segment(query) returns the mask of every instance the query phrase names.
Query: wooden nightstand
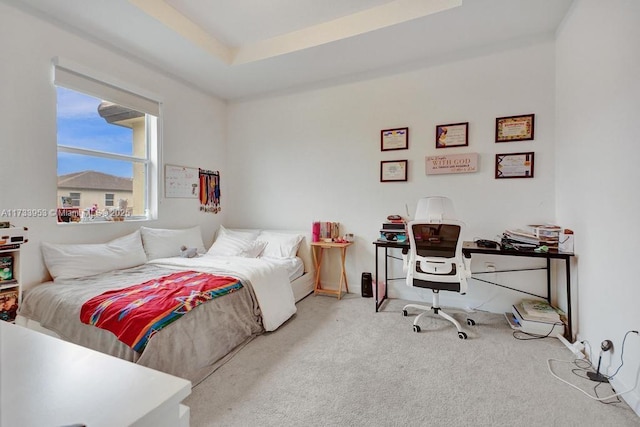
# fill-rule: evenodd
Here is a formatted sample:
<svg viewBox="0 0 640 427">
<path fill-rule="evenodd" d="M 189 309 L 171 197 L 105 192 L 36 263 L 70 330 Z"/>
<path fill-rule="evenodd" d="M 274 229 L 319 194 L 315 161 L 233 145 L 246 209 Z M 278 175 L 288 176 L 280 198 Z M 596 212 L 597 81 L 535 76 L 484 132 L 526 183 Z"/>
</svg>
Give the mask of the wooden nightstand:
<svg viewBox="0 0 640 427">
<path fill-rule="evenodd" d="M 314 290 L 314 294 L 327 294 L 336 296 L 341 299 L 343 282 L 347 293 L 349 291 L 345 267 L 346 249 L 354 243 L 352 242 L 345 243 L 325 242 L 312 242 L 311 244 L 315 267 L 316 269 L 316 274 Z M 340 249 L 341 255 L 341 272 L 339 286 L 337 290 L 331 289 L 323 289 L 321 285 L 321 265 L 325 248 L 326 249 Z"/>
</svg>

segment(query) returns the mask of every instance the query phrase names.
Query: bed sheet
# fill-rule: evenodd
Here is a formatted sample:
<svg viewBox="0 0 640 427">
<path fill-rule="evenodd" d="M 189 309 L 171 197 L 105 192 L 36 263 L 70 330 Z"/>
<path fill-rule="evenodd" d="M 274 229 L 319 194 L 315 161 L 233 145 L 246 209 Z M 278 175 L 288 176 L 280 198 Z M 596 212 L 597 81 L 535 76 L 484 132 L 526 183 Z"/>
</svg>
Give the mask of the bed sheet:
<svg viewBox="0 0 640 427">
<path fill-rule="evenodd" d="M 303 261 L 300 257 L 296 257 L 290 258 L 284 258 L 262 257 L 259 258 L 263 260 L 273 264 L 281 266 L 286 269 L 290 282 L 292 282 L 303 275 L 305 271 L 305 266 Z"/>
<path fill-rule="evenodd" d="M 263 325 L 266 331 L 272 331 L 276 329 L 296 312 L 295 301 L 286 269 L 276 263 L 264 259 L 256 258 L 211 256 L 205 255 L 193 258 L 184 258 L 178 257 L 157 259 L 148 262 L 149 265 L 156 265 L 179 270 L 187 269 L 216 274 L 223 274 L 238 277 L 245 277 L 249 279 L 261 310 Z"/>
<path fill-rule="evenodd" d="M 188 379 L 196 384 L 216 369 L 226 356 L 265 330 L 274 330 L 295 313 L 295 305 L 292 291 L 285 270 L 263 261 L 247 260 L 214 260 L 201 257 L 193 259 L 175 258 L 159 260 L 137 267 L 79 279 L 62 280 L 38 286 L 26 293 L 19 314 L 56 333 L 65 340 L 152 368 Z M 79 315 L 82 304 L 89 299 L 110 289 L 122 288 L 186 269 L 239 277 L 245 286 L 237 291 L 203 304 L 153 336 L 144 351 L 140 355 L 114 337 L 112 333 L 80 322 Z"/>
</svg>

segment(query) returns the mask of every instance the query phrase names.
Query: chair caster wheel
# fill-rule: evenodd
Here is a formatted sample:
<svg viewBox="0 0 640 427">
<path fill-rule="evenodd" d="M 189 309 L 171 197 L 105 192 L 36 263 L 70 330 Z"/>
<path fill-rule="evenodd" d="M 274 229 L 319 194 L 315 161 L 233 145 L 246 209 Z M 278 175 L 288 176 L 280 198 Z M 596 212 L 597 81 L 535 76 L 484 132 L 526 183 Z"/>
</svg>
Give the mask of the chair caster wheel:
<svg viewBox="0 0 640 427">
<path fill-rule="evenodd" d="M 419 332 L 421 331 L 420 327 L 417 325 L 413 325 L 413 328 L 414 332 L 418 333 Z"/>
<path fill-rule="evenodd" d="M 458 337 L 461 339 L 467 339 L 467 334 L 464 332 L 458 332 Z"/>
<path fill-rule="evenodd" d="M 472 319 L 467 319 L 467 324 L 471 326 L 475 325 L 477 323 Z"/>
<path fill-rule="evenodd" d="M 402 311 L 402 315 L 405 317 L 409 316 L 408 315 L 408 311 L 403 309 Z"/>
</svg>

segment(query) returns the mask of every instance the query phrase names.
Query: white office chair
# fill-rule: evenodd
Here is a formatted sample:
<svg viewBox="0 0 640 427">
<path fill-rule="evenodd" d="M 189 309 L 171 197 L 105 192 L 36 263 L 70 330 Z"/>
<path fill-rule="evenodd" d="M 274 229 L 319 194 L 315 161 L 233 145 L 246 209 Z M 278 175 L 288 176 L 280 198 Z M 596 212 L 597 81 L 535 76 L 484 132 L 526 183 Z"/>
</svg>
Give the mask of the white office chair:
<svg viewBox="0 0 640 427">
<path fill-rule="evenodd" d="M 459 322 L 441 309 L 439 305 L 439 292 L 443 290 L 465 294 L 467 290 L 467 280 L 471 275 L 469 267 L 469 261 L 462 256 L 462 231 L 465 224 L 453 218 L 455 215 L 451 201 L 444 197 L 430 197 L 419 201 L 415 218 L 421 218 L 408 223 L 407 230 L 409 236 L 410 246 L 406 266 L 406 282 L 408 286 L 430 289 L 433 291 L 433 302 L 432 306 L 413 304 L 407 304 L 402 311 L 404 316 L 408 315 L 408 308 L 426 310 L 414 319 L 413 328 L 415 332 L 420 332 L 419 322 L 422 317 L 432 311 L 455 325 L 460 339 L 467 339 L 467 334 L 463 331 Z M 468 318 L 467 325 L 475 325 L 475 321 Z"/>
</svg>

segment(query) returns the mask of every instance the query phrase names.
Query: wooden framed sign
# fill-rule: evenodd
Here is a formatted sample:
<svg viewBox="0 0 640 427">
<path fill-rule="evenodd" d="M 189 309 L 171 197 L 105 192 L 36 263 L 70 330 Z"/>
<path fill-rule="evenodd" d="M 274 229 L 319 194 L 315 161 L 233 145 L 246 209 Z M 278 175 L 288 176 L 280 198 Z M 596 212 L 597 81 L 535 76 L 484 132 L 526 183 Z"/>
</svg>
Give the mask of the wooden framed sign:
<svg viewBox="0 0 640 427">
<path fill-rule="evenodd" d="M 468 121 L 463 123 L 459 123 L 436 126 L 436 148 L 445 148 L 461 146 L 468 146 Z"/>
<path fill-rule="evenodd" d="M 381 131 L 381 151 L 386 151 L 408 149 L 409 137 L 409 131 L 408 126 L 404 128 L 388 129 Z"/>
<path fill-rule="evenodd" d="M 527 115 L 513 116 L 496 118 L 495 142 L 506 142 L 517 141 L 534 140 L 534 124 L 535 114 L 529 114 Z"/>
<path fill-rule="evenodd" d="M 534 152 L 524 152 L 520 153 L 496 154 L 495 167 L 495 179 L 510 178 L 533 178 L 534 174 Z"/>
<path fill-rule="evenodd" d="M 395 160 L 391 161 L 381 161 L 380 170 L 380 182 L 407 181 L 407 174 L 408 160 Z"/>
</svg>

